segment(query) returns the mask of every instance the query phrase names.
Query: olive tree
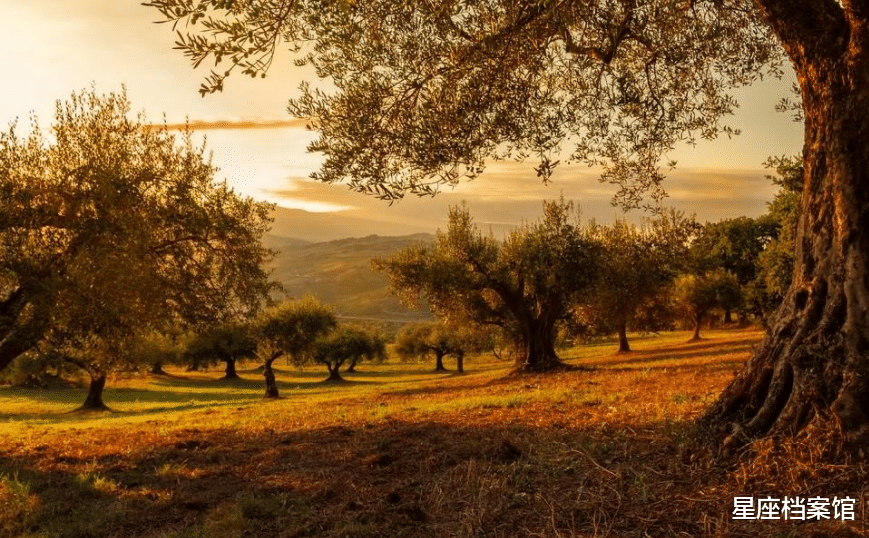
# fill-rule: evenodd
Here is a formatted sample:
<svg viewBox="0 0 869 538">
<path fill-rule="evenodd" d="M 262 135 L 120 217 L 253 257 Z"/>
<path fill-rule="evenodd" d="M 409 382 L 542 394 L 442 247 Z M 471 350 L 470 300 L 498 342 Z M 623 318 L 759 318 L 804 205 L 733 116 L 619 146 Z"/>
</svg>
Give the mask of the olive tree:
<svg viewBox="0 0 869 538">
<path fill-rule="evenodd" d="M 44 340 L 62 348 L 62 337 L 77 345 L 95 334 L 100 340 L 123 339 L 139 330 L 176 322 L 190 324 L 210 323 L 256 311 L 273 286 L 264 267 L 273 255 L 259 243 L 270 224 L 270 205 L 244 198 L 213 178 L 216 170 L 207 159 L 203 147 L 194 146 L 189 132 L 179 138 L 163 129 L 149 127 L 144 117 L 130 118 L 130 106 L 124 93 L 99 95 L 92 90 L 73 94 L 66 102 L 58 102 L 50 139 L 34 124 L 28 136 L 20 137 L 16 125 L 0 135 L 0 369 Z"/>
<path fill-rule="evenodd" d="M 387 359 L 386 339 L 383 335 L 370 329 L 351 325 L 346 327 L 349 331 L 356 331 L 358 340 L 363 343 L 357 348 L 359 350 L 351 358 L 345 369 L 345 373 L 357 373 L 356 367 L 362 360 L 382 362 Z"/>
<path fill-rule="evenodd" d="M 746 294 L 756 289 L 760 259 L 772 241 L 777 237 L 780 225 L 768 214 L 757 218 L 742 217 L 727 219 L 714 223 L 707 223 L 692 244 L 692 255 L 695 272 L 701 272 L 721 268 L 734 275 L 741 290 Z M 725 307 L 725 323 L 732 323 L 731 308 Z M 740 317 L 743 322 L 746 317 L 746 308 L 740 308 Z M 745 306 L 752 306 L 747 301 Z"/>
<path fill-rule="evenodd" d="M 205 82 L 202 92 L 222 90 L 226 77 L 237 68 L 251 76 L 265 75 L 280 44 L 286 42 L 300 64 L 310 64 L 329 86 L 303 85 L 301 95 L 290 102 L 290 112 L 311 119 L 311 127 L 321 134 L 309 147 L 326 155 L 316 178 L 344 182 L 359 190 L 392 200 L 406 192 L 427 193 L 481 172 L 488 157 L 535 155 L 539 173 L 546 179 L 559 156 L 604 166 L 601 179 L 621 186 L 616 198 L 630 207 L 661 195 L 661 160 L 676 143 L 733 132 L 722 120 L 737 106 L 730 90 L 778 72 L 786 61 L 796 73 L 799 102 L 790 104 L 805 125 L 801 206 L 792 282 L 761 346 L 702 421 L 728 437 L 727 448 L 753 437 L 800 432 L 811 423 L 841 430 L 856 446 L 869 439 L 869 354 L 869 210 L 869 147 L 865 135 L 869 126 L 869 8 L 864 0 L 650 0 L 574 1 L 370 0 L 272 0 L 265 2 L 150 0 L 165 20 L 184 23 L 176 45 L 197 65 L 210 58 L 223 63 Z"/>
<path fill-rule="evenodd" d="M 449 355 L 455 358 L 458 372 L 463 374 L 464 358 L 466 346 L 457 330 L 436 322 L 406 325 L 396 337 L 395 352 L 404 360 L 426 358 L 433 355 L 435 359 L 435 371 L 447 371 L 443 361 L 444 357 Z"/>
<path fill-rule="evenodd" d="M 131 351 L 141 363 L 149 366 L 149 372 L 154 375 L 168 375 L 163 367 L 167 365 L 178 365 L 184 362 L 184 354 L 189 336 L 179 329 L 178 327 L 169 327 L 140 331 L 132 337 Z"/>
<path fill-rule="evenodd" d="M 243 359 L 250 359 L 256 357 L 257 345 L 253 328 L 250 324 L 230 321 L 205 329 L 190 340 L 184 353 L 187 360 L 198 365 L 220 362 L 225 363 L 225 373 L 223 379 L 230 380 L 235 380 L 239 379 L 236 368 L 237 362 Z"/>
<path fill-rule="evenodd" d="M 341 326 L 328 335 L 314 342 L 311 351 L 306 354 L 307 361 L 325 365 L 330 373 L 326 381 L 333 382 L 340 382 L 344 380 L 340 373 L 340 369 L 344 364 L 356 363 L 364 359 L 373 360 L 384 360 L 386 351 L 384 341 L 359 328 L 350 326 Z"/>
<path fill-rule="evenodd" d="M 713 309 L 718 307 L 725 308 L 731 308 L 738 304 L 740 293 L 737 277 L 721 268 L 701 274 L 685 274 L 676 279 L 673 288 L 673 295 L 684 316 L 693 324 L 694 332 L 690 341 L 696 341 L 701 339 L 700 332 L 702 323 L 706 320 Z"/>
<path fill-rule="evenodd" d="M 651 301 L 659 300 L 683 266 L 689 243 L 697 228 L 693 218 L 689 219 L 675 211 L 660 214 L 656 219 L 648 219 L 640 226 L 633 225 L 624 220 L 618 220 L 611 225 L 594 225 L 589 231 L 591 237 L 600 242 L 603 251 L 596 267 L 597 277 L 592 291 L 580 308 L 586 310 L 589 316 L 615 329 L 619 336 L 619 352 L 629 352 L 630 347 L 627 337 L 627 327 L 636 323 L 640 307 Z"/>
<path fill-rule="evenodd" d="M 473 221 L 466 207 L 451 207 L 447 232 L 438 231 L 434 244 L 414 246 L 374 261 L 374 268 L 386 272 L 392 290 L 407 304 L 415 304 L 423 297 L 437 316 L 447 322 L 498 326 L 504 329 L 516 343 L 515 370 L 521 372 L 553 370 L 563 366 L 555 351 L 557 324 L 571 315 L 572 306 L 593 285 L 595 261 L 599 251 L 596 244 L 585 237 L 573 212 L 573 204 L 562 202 L 544 202 L 544 215 L 539 221 L 520 226 L 502 242 L 483 235 Z"/>
<path fill-rule="evenodd" d="M 149 366 L 149 358 L 141 353 L 141 333 L 132 332 L 122 325 L 101 327 L 99 331 L 83 331 L 80 325 L 68 327 L 54 327 L 39 343 L 34 350 L 39 354 L 52 358 L 54 362 L 58 362 L 74 366 L 89 377 L 88 389 L 81 410 L 92 411 L 104 411 L 109 409 L 103 400 L 103 393 L 110 373 L 114 371 L 137 371 Z"/>
<path fill-rule="evenodd" d="M 336 327 L 337 323 L 335 315 L 332 310 L 311 297 L 307 297 L 301 300 L 288 301 L 266 310 L 262 315 L 257 324 L 260 354 L 263 359 L 263 373 L 266 383 L 266 398 L 279 398 L 279 393 L 273 368 L 273 362 L 282 356 L 287 355 L 298 363 L 310 352 L 315 341 L 324 336 Z"/>
</svg>

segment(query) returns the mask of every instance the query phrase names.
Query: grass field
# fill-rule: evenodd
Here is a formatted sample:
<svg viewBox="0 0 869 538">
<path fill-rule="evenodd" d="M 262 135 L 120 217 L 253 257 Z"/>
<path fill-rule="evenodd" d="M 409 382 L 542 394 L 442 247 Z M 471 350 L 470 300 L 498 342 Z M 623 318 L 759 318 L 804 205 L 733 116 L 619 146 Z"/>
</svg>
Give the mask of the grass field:
<svg viewBox="0 0 869 538">
<path fill-rule="evenodd" d="M 84 400 L 84 389 L 30 390 L 0 389 L 0 536 L 189 538 L 198 537 L 477 537 L 526 536 L 568 537 L 749 536 L 869 536 L 865 511 L 869 474 L 862 466 L 823 465 L 824 446 L 757 442 L 735 464 L 717 464 L 699 445 L 690 424 L 714 399 L 762 336 L 755 330 L 708 331 L 706 340 L 689 344 L 687 332 L 633 338 L 634 353 L 617 355 L 611 341 L 563 351 L 566 361 L 585 369 L 549 375 L 508 376 L 509 364 L 486 357 L 470 357 L 464 375 L 433 373 L 431 364 L 364 364 L 342 384 L 322 383 L 326 370 L 285 368 L 277 371 L 282 400 L 263 401 L 264 384 L 260 372 L 240 370 L 243 381 L 218 381 L 219 372 L 111 379 L 104 398 L 113 413 L 70 413 Z M 814 523 L 732 520 L 733 496 L 796 496 L 856 497 L 855 520 Z"/>
</svg>

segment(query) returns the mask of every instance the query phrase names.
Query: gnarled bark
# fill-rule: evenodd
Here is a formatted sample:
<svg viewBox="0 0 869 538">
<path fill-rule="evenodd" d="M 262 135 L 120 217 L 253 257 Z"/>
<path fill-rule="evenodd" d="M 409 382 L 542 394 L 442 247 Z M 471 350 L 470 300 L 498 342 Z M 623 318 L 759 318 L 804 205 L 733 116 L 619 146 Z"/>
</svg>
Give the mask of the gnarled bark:
<svg viewBox="0 0 869 538">
<path fill-rule="evenodd" d="M 521 340 L 514 366 L 514 372 L 519 373 L 545 372 L 560 369 L 565 367 L 564 363 L 560 360 L 555 351 L 556 321 L 554 314 L 536 317 L 526 316 L 519 317 L 521 324 Z"/>
<path fill-rule="evenodd" d="M 848 13 L 827 0 L 807 3 L 790 1 L 758 0 L 793 62 L 800 84 L 805 122 L 804 177 L 800 223 L 797 231 L 794 279 L 783 303 L 769 324 L 769 333 L 748 363 L 702 420 L 706 426 L 731 428 L 725 446 L 728 450 L 746 440 L 767 435 L 794 435 L 814 421 L 822 425 L 842 428 L 846 440 L 857 444 L 869 441 L 869 246 L 869 74 L 869 35 L 865 13 Z"/>
</svg>

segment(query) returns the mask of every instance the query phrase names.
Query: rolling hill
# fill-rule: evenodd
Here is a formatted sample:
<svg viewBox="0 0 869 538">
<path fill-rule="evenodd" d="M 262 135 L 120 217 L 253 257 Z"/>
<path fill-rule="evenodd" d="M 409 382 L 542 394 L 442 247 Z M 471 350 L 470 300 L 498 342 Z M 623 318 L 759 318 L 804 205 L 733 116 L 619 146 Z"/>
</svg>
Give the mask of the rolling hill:
<svg viewBox="0 0 869 538">
<path fill-rule="evenodd" d="M 351 320 L 399 323 L 429 318 L 426 311 L 412 311 L 401 305 L 397 299 L 388 293 L 388 280 L 385 275 L 373 272 L 371 268 L 371 259 L 380 256 L 385 256 L 399 249 L 421 242 L 432 241 L 432 236 L 428 234 L 418 234 L 396 237 L 388 237 L 373 235 L 360 238 L 347 238 L 323 242 L 314 242 L 270 234 L 265 237 L 264 245 L 280 252 L 275 258 L 273 276 L 283 284 L 287 293 L 292 297 L 300 297 L 306 294 L 312 294 L 324 302 L 333 306 L 340 317 Z"/>
</svg>

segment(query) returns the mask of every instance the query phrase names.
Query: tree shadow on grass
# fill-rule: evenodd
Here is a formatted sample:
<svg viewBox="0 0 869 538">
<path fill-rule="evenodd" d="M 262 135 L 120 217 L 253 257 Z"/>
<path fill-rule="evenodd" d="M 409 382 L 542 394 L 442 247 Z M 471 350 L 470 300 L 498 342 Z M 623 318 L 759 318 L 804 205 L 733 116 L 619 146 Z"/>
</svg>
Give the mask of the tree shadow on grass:
<svg viewBox="0 0 869 538">
<path fill-rule="evenodd" d="M 705 361 L 726 355 L 745 354 L 747 358 L 758 341 L 754 339 L 747 339 L 729 343 L 723 348 L 721 342 L 714 342 L 675 346 L 649 350 L 633 351 L 629 353 L 611 355 L 607 357 L 587 360 L 582 361 L 584 365 L 605 367 L 609 366 L 614 367 L 633 364 L 650 363 L 679 360 L 701 359 Z"/>
<path fill-rule="evenodd" d="M 265 390 L 264 382 L 254 383 L 246 380 L 240 383 L 230 381 L 220 382 L 213 380 L 200 381 L 194 380 L 183 383 L 173 380 L 165 383 L 155 382 L 153 389 L 143 388 L 107 387 L 103 393 L 104 400 L 110 409 L 111 413 L 84 413 L 96 421 L 104 417 L 161 415 L 165 413 L 222 408 L 230 406 L 256 404 L 262 400 Z M 18 412 L 0 412 L 0 422 L 38 421 L 44 423 L 69 423 L 81 420 L 82 416 L 75 413 L 84 401 L 87 394 L 87 389 L 62 388 L 49 390 L 39 389 L 7 389 L 15 399 L 32 402 L 34 408 L 43 407 L 47 404 L 54 408 L 65 406 L 70 408 L 50 411 Z M 322 374 L 318 380 L 303 383 L 277 382 L 278 388 L 285 398 L 322 395 L 340 392 L 341 387 L 322 384 Z M 169 386 L 177 390 L 161 390 L 160 386 Z M 360 385 L 369 383 L 364 381 L 357 381 L 350 384 Z M 224 386 L 228 390 L 208 390 Z M 245 390 L 233 391 L 237 387 Z"/>
<path fill-rule="evenodd" d="M 414 382 L 418 382 L 419 377 L 431 376 L 440 372 L 435 371 L 434 368 L 428 369 L 419 369 L 421 368 L 402 370 L 377 370 L 367 365 L 357 366 L 357 370 L 350 372 L 342 371 L 341 376 L 355 376 L 376 379 L 389 379 L 391 383 L 393 378 L 400 378 L 409 377 Z"/>
<path fill-rule="evenodd" d="M 767 495 L 769 483 L 738 485 L 729 469 L 691 463 L 679 457 L 680 433 L 672 422 L 650 423 L 635 430 L 619 423 L 578 428 L 514 419 L 508 429 L 493 416 L 469 422 L 390 420 L 289 430 L 278 421 L 250 431 L 185 429 L 159 432 L 145 427 L 97 431 L 53 444 L 10 443 L 0 449 L 0 479 L 23 483 L 12 496 L 0 487 L 7 503 L 0 503 L 0 522 L 14 510 L 18 533 L 69 538 L 219 536 L 396 536 L 419 537 L 466 535 L 519 536 L 706 536 L 800 536 L 841 530 L 841 523 L 795 525 L 768 521 L 734 522 L 732 516 L 733 495 Z M 852 493 L 844 483 L 836 483 L 838 493 Z M 855 524 L 866 530 L 864 515 Z M 777 495 L 800 493 L 782 489 Z"/>
<path fill-rule="evenodd" d="M 486 386 L 487 382 L 481 380 L 480 384 L 468 386 L 464 385 L 459 387 L 447 385 L 429 386 L 409 389 L 386 391 L 380 394 L 384 396 L 415 396 L 430 395 L 450 393 L 461 393 Z"/>
</svg>

